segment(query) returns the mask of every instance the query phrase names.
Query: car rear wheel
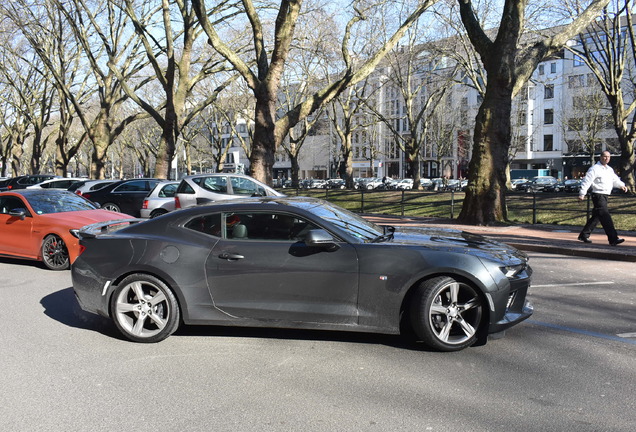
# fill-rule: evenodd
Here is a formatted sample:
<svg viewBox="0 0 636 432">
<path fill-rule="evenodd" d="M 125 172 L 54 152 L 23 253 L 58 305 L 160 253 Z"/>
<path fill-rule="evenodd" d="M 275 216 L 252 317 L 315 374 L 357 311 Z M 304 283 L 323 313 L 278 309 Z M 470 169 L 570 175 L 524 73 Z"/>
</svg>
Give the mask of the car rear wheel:
<svg viewBox="0 0 636 432">
<path fill-rule="evenodd" d="M 411 323 L 415 332 L 420 339 L 430 347 L 442 351 L 458 351 L 472 345 L 476 342 L 483 315 L 482 311 L 483 303 L 477 291 L 469 285 L 446 276 L 434 278 L 423 282 L 418 287 L 411 306 Z"/>
<path fill-rule="evenodd" d="M 133 274 L 126 277 L 117 287 L 111 299 L 111 315 L 118 330 L 128 339 L 135 342 L 152 343 L 162 341 L 175 332 L 179 325 L 180 315 L 178 303 L 175 296 L 168 286 L 154 276 L 143 274 Z"/>
<path fill-rule="evenodd" d="M 119 206 L 113 203 L 109 203 L 106 203 L 101 206 L 102 209 L 115 212 L 121 212 L 121 210 Z"/>
<path fill-rule="evenodd" d="M 152 211 L 150 215 L 150 218 L 154 218 L 165 214 L 168 213 L 165 209 L 159 209 Z"/>
<path fill-rule="evenodd" d="M 63 240 L 57 235 L 52 234 L 46 236 L 43 241 L 41 252 L 44 265 L 51 270 L 64 270 L 69 268 L 69 254 L 66 246 Z"/>
</svg>

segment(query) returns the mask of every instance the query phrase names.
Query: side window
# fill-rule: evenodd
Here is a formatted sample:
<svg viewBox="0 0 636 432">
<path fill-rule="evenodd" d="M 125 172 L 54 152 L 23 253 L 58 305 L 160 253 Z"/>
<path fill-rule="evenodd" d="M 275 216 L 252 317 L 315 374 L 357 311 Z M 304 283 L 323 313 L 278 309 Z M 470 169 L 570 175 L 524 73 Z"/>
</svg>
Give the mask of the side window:
<svg viewBox="0 0 636 432">
<path fill-rule="evenodd" d="M 252 213 L 237 215 L 240 219 L 240 223 L 246 227 L 246 234 L 247 238 L 257 240 L 292 241 L 303 241 L 309 230 L 318 228 L 317 226 L 303 219 L 296 216 L 282 213 Z"/>
<path fill-rule="evenodd" d="M 198 216 L 187 222 L 184 226 L 189 229 L 218 237 L 221 237 L 222 229 L 221 219 L 221 215 L 217 213 L 218 214 L 204 215 Z"/>
<path fill-rule="evenodd" d="M 147 190 L 147 182 L 143 180 L 133 181 L 127 182 L 117 187 L 113 192 L 137 192 Z"/>
<path fill-rule="evenodd" d="M 158 195 L 159 197 L 163 198 L 167 198 L 174 197 L 177 187 L 177 185 L 173 184 L 168 184 L 170 185 L 163 186 L 161 190 Z"/>
<path fill-rule="evenodd" d="M 250 180 L 237 177 L 232 177 L 231 179 L 233 194 L 236 195 L 244 195 L 251 196 L 257 193 L 259 188 L 257 184 Z"/>
<path fill-rule="evenodd" d="M 204 178 L 200 185 L 204 189 L 217 193 L 227 193 L 227 177 L 215 176 L 217 177 L 208 177 Z"/>
<path fill-rule="evenodd" d="M 9 196 L 0 197 L 0 214 L 9 214 L 12 210 L 17 209 L 26 209 L 26 205 L 18 198 Z M 27 213 L 28 215 L 28 210 Z"/>
</svg>

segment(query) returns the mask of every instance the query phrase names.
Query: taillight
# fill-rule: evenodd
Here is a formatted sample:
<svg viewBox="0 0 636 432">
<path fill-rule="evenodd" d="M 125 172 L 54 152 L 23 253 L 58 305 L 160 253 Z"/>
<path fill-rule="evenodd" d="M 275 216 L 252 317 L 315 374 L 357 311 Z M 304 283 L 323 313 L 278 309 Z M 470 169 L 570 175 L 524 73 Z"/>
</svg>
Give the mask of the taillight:
<svg viewBox="0 0 636 432">
<path fill-rule="evenodd" d="M 176 209 L 180 209 L 181 207 L 180 202 L 178 197 L 175 197 L 175 207 Z"/>
<path fill-rule="evenodd" d="M 80 196 L 82 196 L 82 192 L 80 190 L 76 190 L 75 193 L 76 194 Z"/>
<path fill-rule="evenodd" d="M 90 198 L 91 194 L 89 193 L 85 193 L 81 195 L 83 196 L 83 197 L 90 200 Z"/>
<path fill-rule="evenodd" d="M 148 200 L 144 200 L 142 205 L 142 209 L 147 209 L 148 207 Z"/>
</svg>

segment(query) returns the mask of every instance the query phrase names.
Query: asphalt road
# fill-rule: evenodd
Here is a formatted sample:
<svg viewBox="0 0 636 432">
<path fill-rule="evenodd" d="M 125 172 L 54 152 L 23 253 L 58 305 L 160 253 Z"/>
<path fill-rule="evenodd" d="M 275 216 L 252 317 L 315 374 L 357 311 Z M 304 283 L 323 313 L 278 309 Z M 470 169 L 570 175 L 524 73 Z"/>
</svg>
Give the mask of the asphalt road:
<svg viewBox="0 0 636 432">
<path fill-rule="evenodd" d="M 534 318 L 508 331 L 507 337 L 456 353 L 430 352 L 397 337 L 344 333 L 187 327 L 162 343 L 151 345 L 136 344 L 121 340 L 107 320 L 80 311 L 73 296 L 69 272 L 51 272 L 29 263 L 0 259 L 0 361 L 0 430 L 9 431 L 346 431 L 636 431 L 636 283 L 633 263 L 602 261 L 553 255 L 531 254 L 535 280 L 531 298 L 535 306 Z"/>
</svg>

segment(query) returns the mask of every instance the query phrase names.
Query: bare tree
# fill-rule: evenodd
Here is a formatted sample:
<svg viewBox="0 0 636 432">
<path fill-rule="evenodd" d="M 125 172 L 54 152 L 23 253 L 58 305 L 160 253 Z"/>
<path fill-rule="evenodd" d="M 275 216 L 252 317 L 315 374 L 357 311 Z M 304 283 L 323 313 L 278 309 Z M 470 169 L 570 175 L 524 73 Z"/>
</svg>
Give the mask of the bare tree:
<svg viewBox="0 0 636 432">
<path fill-rule="evenodd" d="M 568 147 L 568 151 L 574 153 L 583 153 L 589 156 L 590 164 L 595 164 L 595 155 L 603 150 L 602 132 L 605 130 L 610 112 L 605 95 L 599 90 L 598 86 L 590 86 L 584 85 L 571 89 L 571 100 L 564 101 L 563 113 L 567 113 L 567 117 L 562 120 L 561 125 Z"/>
<path fill-rule="evenodd" d="M 154 171 L 157 178 L 171 178 L 171 164 L 175 154 L 177 141 L 182 129 L 203 109 L 215 100 L 219 94 L 235 77 L 226 77 L 213 92 L 196 101 L 191 98 L 196 84 L 213 75 L 220 75 L 225 71 L 224 60 L 216 58 L 202 46 L 197 46 L 201 30 L 193 10 L 188 1 L 180 0 L 172 3 L 165 0 L 140 4 L 131 0 L 125 0 L 124 5 L 126 13 L 133 22 L 135 31 L 142 43 L 149 63 L 163 93 L 164 98 L 152 100 L 145 98 L 130 85 L 130 81 L 135 82 L 139 77 L 124 77 L 120 75 L 116 65 L 111 65 L 111 71 L 120 77 L 126 94 L 153 118 L 161 128 L 162 132 Z M 163 33 L 161 37 L 158 36 L 155 20 L 159 23 L 159 27 Z M 178 27 L 173 22 L 173 14 L 179 16 Z M 219 13 L 224 9 L 222 3 L 214 10 Z"/>
<path fill-rule="evenodd" d="M 610 0 L 593 0 L 589 5 L 573 22 L 560 28 L 553 34 L 538 37 L 535 41 L 520 46 L 521 37 L 525 33 L 527 0 L 505 0 L 497 33 L 492 39 L 485 31 L 478 19 L 471 0 L 458 0 L 461 18 L 472 44 L 479 55 L 487 74 L 486 92 L 476 118 L 473 145 L 473 151 L 469 169 L 469 182 L 459 219 L 462 223 L 479 224 L 489 224 L 507 219 L 505 200 L 509 148 L 511 140 L 511 124 L 512 100 L 527 81 L 540 61 L 564 47 L 567 42 L 580 33 L 593 21 Z"/>
<path fill-rule="evenodd" d="M 589 67 L 600 86 L 600 90 L 604 93 L 611 108 L 613 123 L 618 139 L 621 155 L 619 173 L 631 192 L 636 194 L 636 183 L 634 172 L 636 165 L 636 158 L 634 145 L 636 140 L 636 97 L 636 40 L 633 21 L 634 0 L 613 0 L 611 7 L 605 8 L 601 19 L 592 23 L 578 39 L 579 45 L 567 47 Z M 631 102 L 626 102 L 626 96 Z"/>
<path fill-rule="evenodd" d="M 291 110 L 279 115 L 277 111 L 281 78 L 285 70 L 292 44 L 295 39 L 295 30 L 302 8 L 302 0 L 282 0 L 275 16 L 273 35 L 270 48 L 262 15 L 272 10 L 264 7 L 259 10 L 252 0 L 243 0 L 236 8 L 236 13 L 244 17 L 252 30 L 253 60 L 247 60 L 235 49 L 225 42 L 218 32 L 217 27 L 210 19 L 210 15 L 203 0 L 193 0 L 195 10 L 212 46 L 226 59 L 230 62 L 246 82 L 256 98 L 254 139 L 250 161 L 252 174 L 259 180 L 271 184 L 274 161 L 274 155 L 291 128 L 333 99 L 346 88 L 361 81 L 369 75 L 380 61 L 402 37 L 407 29 L 437 0 L 428 0 L 418 1 L 412 11 L 401 23 L 392 36 L 364 61 L 357 61 L 349 50 L 349 42 L 353 25 L 367 18 L 367 12 L 374 12 L 365 8 L 366 1 L 354 1 L 351 6 L 355 14 L 347 24 L 342 42 L 342 56 L 345 66 L 339 79 L 320 89 L 298 104 Z M 255 64 L 255 69 L 251 68 L 251 63 Z"/>
</svg>

